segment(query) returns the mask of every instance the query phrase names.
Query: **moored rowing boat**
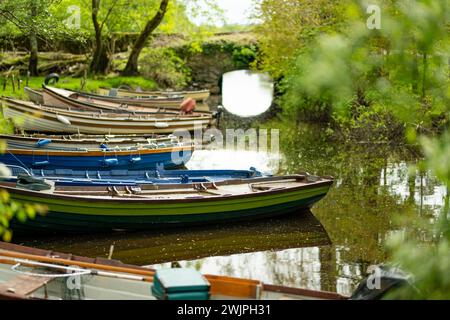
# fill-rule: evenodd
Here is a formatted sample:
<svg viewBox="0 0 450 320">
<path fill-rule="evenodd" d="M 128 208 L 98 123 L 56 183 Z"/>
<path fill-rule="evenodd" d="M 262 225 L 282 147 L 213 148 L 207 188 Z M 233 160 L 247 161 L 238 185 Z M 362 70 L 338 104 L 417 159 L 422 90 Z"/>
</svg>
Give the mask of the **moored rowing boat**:
<svg viewBox="0 0 450 320">
<path fill-rule="evenodd" d="M 203 101 L 209 98 L 210 94 L 209 90 L 185 91 L 139 91 L 141 92 L 135 91 L 131 91 L 120 89 L 112 89 L 100 88 L 99 94 L 106 96 L 131 97 L 139 97 L 160 96 L 165 97 L 182 96 L 185 98 L 189 98 L 193 99 L 197 101 Z"/>
<path fill-rule="evenodd" d="M 97 111 L 101 110 L 113 112 L 127 113 L 154 113 L 171 115 L 179 113 L 183 101 L 181 98 L 165 99 L 158 99 L 154 100 L 109 98 L 103 96 L 80 93 L 72 91 L 44 86 L 43 95 L 44 104 L 48 106 L 73 109 Z M 211 111 L 194 111 L 189 115 L 196 116 L 212 116 Z"/>
<path fill-rule="evenodd" d="M 43 97 L 45 105 L 65 108 L 94 109 L 124 110 L 145 112 L 155 112 L 159 109 L 167 108 L 169 112 L 177 112 L 180 108 L 183 99 L 179 98 L 165 99 L 156 99 L 152 100 L 148 99 L 140 101 L 136 101 L 136 104 L 132 104 L 130 99 L 123 100 L 119 99 L 112 100 L 102 96 L 83 94 L 68 90 L 49 87 L 43 85 Z"/>
<path fill-rule="evenodd" d="M 159 166 L 166 168 L 172 168 L 181 166 L 187 163 L 190 159 L 195 148 L 193 144 L 174 143 L 161 146 L 154 146 L 150 145 L 145 147 L 102 149 L 64 149 L 60 150 L 38 149 L 17 149 L 7 148 L 3 154 L 0 154 L 0 163 L 22 166 L 29 168 L 56 169 L 68 169 L 101 170 L 106 168 L 123 169 L 133 169 L 137 170 L 142 169 L 153 169 Z"/>
<path fill-rule="evenodd" d="M 28 87 L 24 87 L 24 90 L 27 95 L 31 101 L 39 105 L 44 105 L 44 99 L 42 91 L 31 89 L 33 88 Z"/>
<path fill-rule="evenodd" d="M 8 184 L 13 187 L 24 183 L 36 183 L 43 184 L 46 180 L 55 182 L 55 186 L 136 186 L 148 184 L 152 185 L 157 184 L 179 184 L 208 183 L 234 179 L 246 179 L 263 176 L 261 173 L 255 170 L 166 170 L 160 166 L 155 170 L 101 170 L 85 170 L 57 169 L 53 170 L 35 169 L 28 169 L 18 166 L 7 165 L 6 167 L 11 171 L 10 175 L 0 176 L 0 180 Z"/>
<path fill-rule="evenodd" d="M 127 148 L 136 148 L 148 146 L 166 146 L 179 140 L 174 135 L 165 136 L 158 136 L 154 135 L 142 136 L 117 136 L 99 135 L 95 136 L 83 135 L 24 135 L 14 135 L 0 134 L 0 140 L 5 141 L 8 147 L 14 149 L 42 149 L 65 150 L 69 149 L 73 150 L 86 149 L 104 149 Z"/>
<path fill-rule="evenodd" d="M 3 98 L 3 115 L 7 118 L 12 119 L 15 123 L 17 127 L 26 131 L 41 132 L 69 133 L 98 134 L 170 134 L 178 130 L 194 131 L 196 129 L 205 129 L 216 121 L 212 116 L 190 116 L 174 115 L 170 117 L 146 115 L 136 115 L 110 114 L 68 111 L 39 106 L 27 101 L 21 101 L 7 98 Z"/>
<path fill-rule="evenodd" d="M 64 108 L 77 108 L 91 110 L 111 110 L 124 113 L 127 112 L 154 112 L 163 110 L 166 113 L 178 112 L 183 101 L 181 96 L 168 96 L 165 100 L 160 96 L 152 97 L 146 96 L 128 97 L 124 96 L 122 97 L 97 94 L 48 87 L 44 90 L 37 90 L 26 87 L 24 89 L 30 100 L 39 105 L 56 106 Z M 195 108 L 196 113 L 207 114 L 211 113 L 208 105 L 203 102 L 198 102 Z"/>
<path fill-rule="evenodd" d="M 44 216 L 40 216 L 23 224 L 15 224 L 16 228 L 38 231 L 105 232 L 117 229 L 140 230 L 163 226 L 174 226 L 232 221 L 273 216 L 308 208 L 325 196 L 333 183 L 333 179 L 313 177 L 306 175 L 295 175 L 297 176 L 270 177 L 230 180 L 214 183 L 198 183 L 178 185 L 144 185 L 137 188 L 122 187 L 118 188 L 88 187 L 78 188 L 66 187 L 56 188 L 54 192 L 46 193 L 13 188 L 0 183 L 0 187 L 8 191 L 12 199 L 22 203 L 35 203 L 48 206 L 49 212 Z"/>
<path fill-rule="evenodd" d="M 118 261 L 99 258 L 90 258 L 46 250 L 42 250 L 0 242 L 0 299 L 63 299 L 66 292 L 66 298 L 77 299 L 112 300 L 155 300 L 156 298 L 151 294 L 156 270 L 122 263 Z M 237 299 L 256 300 L 343 300 L 348 298 L 335 293 L 280 286 L 269 285 L 257 280 L 243 279 L 214 275 L 205 275 L 206 280 L 210 283 L 211 300 Z M 70 276 L 77 276 L 73 273 L 78 272 L 81 281 L 83 274 L 91 280 L 87 282 L 80 281 L 81 289 L 74 294 L 56 278 L 66 279 Z M 49 281 L 37 281 L 39 273 L 46 276 Z M 24 289 L 23 280 L 25 276 L 28 281 L 28 286 Z M 68 274 L 68 267 L 73 269 Z M 34 288 L 32 284 L 34 280 Z"/>
</svg>

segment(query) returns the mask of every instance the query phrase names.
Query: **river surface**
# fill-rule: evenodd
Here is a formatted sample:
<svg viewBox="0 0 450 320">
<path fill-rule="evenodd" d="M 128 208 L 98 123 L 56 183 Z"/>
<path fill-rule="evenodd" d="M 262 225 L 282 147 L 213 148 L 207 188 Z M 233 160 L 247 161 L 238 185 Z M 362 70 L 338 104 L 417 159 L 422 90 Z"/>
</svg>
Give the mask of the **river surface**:
<svg viewBox="0 0 450 320">
<path fill-rule="evenodd" d="M 279 129 L 279 147 L 265 152 L 219 147 L 214 150 L 200 150 L 195 152 L 192 159 L 187 165 L 189 169 L 247 169 L 254 167 L 261 171 L 276 174 L 293 174 L 303 172 L 320 175 L 332 175 L 337 180 L 330 193 L 310 211 L 272 219 L 236 223 L 232 222 L 215 226 L 193 227 L 137 233 L 118 233 L 107 235 L 55 236 L 27 239 L 14 238 L 14 242 L 52 250 L 94 257 L 108 257 L 112 251 L 112 258 L 121 260 L 126 263 L 165 268 L 175 264 L 196 269 L 207 274 L 216 274 L 250 278 L 273 284 L 337 292 L 349 296 L 363 278 L 369 265 L 387 262 L 388 256 L 383 243 L 392 233 L 403 232 L 409 227 L 398 221 L 405 216 L 415 215 L 435 219 L 443 206 L 447 190 L 428 172 L 418 171 L 415 167 L 420 159 L 405 146 L 333 142 L 325 128 L 300 124 L 274 123 L 267 129 Z M 257 115 L 270 108 L 273 96 L 273 85 L 265 75 L 243 70 L 224 75 L 223 91 L 225 108 L 232 113 L 243 116 Z"/>
<path fill-rule="evenodd" d="M 183 266 L 192 267 L 208 274 L 217 274 L 258 279 L 268 283 L 319 290 L 331 291 L 349 295 L 364 276 L 368 266 L 386 261 L 388 257 L 384 245 L 387 237 L 408 227 L 398 222 L 399 218 L 408 215 L 428 216 L 432 219 L 437 216 L 444 203 L 446 191 L 429 172 L 421 172 L 414 168 L 419 160 L 405 147 L 381 145 L 335 143 L 331 142 L 325 129 L 300 124 L 289 128 L 280 126 L 280 154 L 240 150 L 209 150 L 197 151 L 188 165 L 189 169 L 245 169 L 255 167 L 263 171 L 284 174 L 305 172 L 322 175 L 332 175 L 337 179 L 330 193 L 309 212 L 300 212 L 279 218 L 245 222 L 231 222 L 215 226 L 194 227 L 136 233 L 117 233 L 109 235 L 57 236 L 28 239 L 14 238 L 15 242 L 47 249 L 94 257 L 107 257 L 113 245 L 113 258 L 127 263 L 151 266 L 158 268 L 169 267 L 173 261 Z"/>
</svg>

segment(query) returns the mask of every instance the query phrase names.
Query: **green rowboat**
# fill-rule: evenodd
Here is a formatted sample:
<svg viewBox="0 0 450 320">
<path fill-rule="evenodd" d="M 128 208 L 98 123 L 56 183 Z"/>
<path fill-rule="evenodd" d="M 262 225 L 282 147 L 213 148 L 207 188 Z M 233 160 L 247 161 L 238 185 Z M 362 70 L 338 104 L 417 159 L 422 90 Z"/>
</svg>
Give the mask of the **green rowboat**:
<svg viewBox="0 0 450 320">
<path fill-rule="evenodd" d="M 85 187 L 81 188 L 71 187 L 60 187 L 48 192 L 41 192 L 19 189 L 5 183 L 0 183 L 0 187 L 6 190 L 14 200 L 23 203 L 35 203 L 48 207 L 48 214 L 29 220 L 24 224 L 14 223 L 13 228 L 17 231 L 35 231 L 92 232 L 108 232 L 114 230 L 143 230 L 156 227 L 225 222 L 274 216 L 309 208 L 327 194 L 333 182 L 331 177 L 314 177 L 307 175 L 293 175 L 291 176 L 230 180 L 217 183 L 211 183 L 176 185 L 144 185 L 138 188 L 124 187 Z"/>
</svg>

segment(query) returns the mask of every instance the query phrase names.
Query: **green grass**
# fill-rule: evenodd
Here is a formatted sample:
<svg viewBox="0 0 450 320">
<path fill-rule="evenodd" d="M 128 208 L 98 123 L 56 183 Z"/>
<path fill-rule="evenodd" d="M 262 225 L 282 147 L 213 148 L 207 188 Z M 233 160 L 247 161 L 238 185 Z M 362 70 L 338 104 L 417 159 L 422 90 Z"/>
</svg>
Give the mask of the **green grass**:
<svg viewBox="0 0 450 320">
<path fill-rule="evenodd" d="M 126 85 L 135 88 L 139 86 L 144 90 L 153 90 L 157 89 L 156 83 L 152 80 L 141 77 L 108 77 L 96 79 L 87 78 L 83 91 L 90 92 L 96 92 L 100 87 L 111 88 L 116 88 L 122 85 Z M 0 96 L 12 97 L 19 99 L 26 99 L 27 97 L 23 89 L 26 84 L 25 78 L 20 78 L 23 80 L 19 91 L 16 80 L 15 91 L 14 92 L 10 78 L 5 90 L 3 90 L 4 77 L 0 77 Z M 58 84 L 54 85 L 56 87 L 74 90 L 81 90 L 81 78 L 61 77 Z M 43 77 L 34 77 L 29 79 L 28 86 L 35 89 L 41 88 L 45 78 Z"/>
</svg>

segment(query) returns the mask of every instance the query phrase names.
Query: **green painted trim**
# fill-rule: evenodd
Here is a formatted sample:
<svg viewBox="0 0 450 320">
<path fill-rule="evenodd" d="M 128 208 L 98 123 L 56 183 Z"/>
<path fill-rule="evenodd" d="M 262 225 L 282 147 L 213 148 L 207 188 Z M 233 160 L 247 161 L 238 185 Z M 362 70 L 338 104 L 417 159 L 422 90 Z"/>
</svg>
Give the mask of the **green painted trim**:
<svg viewBox="0 0 450 320">
<path fill-rule="evenodd" d="M 164 204 L 154 203 L 150 200 L 146 202 L 138 201 L 135 203 L 129 201 L 122 203 L 115 201 L 99 200 L 94 202 L 90 198 L 83 202 L 83 198 L 78 197 L 72 200 L 63 197 L 47 198 L 31 195 L 12 193 L 11 196 L 14 200 L 21 202 L 36 203 L 48 206 L 50 212 L 56 212 L 83 215 L 99 215 L 111 217 L 116 216 L 146 216 L 173 215 L 178 216 L 182 215 L 209 214 L 213 214 L 219 212 L 231 212 L 239 210 L 247 210 L 276 205 L 281 205 L 285 203 L 303 200 L 319 196 L 325 196 L 329 189 L 329 186 L 319 186 L 316 188 L 302 189 L 293 191 L 275 194 L 269 193 L 262 193 L 246 197 L 237 197 L 237 199 L 229 198 L 224 200 L 219 197 L 215 200 L 205 201 L 194 199 L 189 202 L 182 202 L 178 203 L 176 199 L 171 203 Z"/>
<path fill-rule="evenodd" d="M 325 196 L 323 195 L 318 196 L 292 202 L 288 202 L 281 205 L 268 206 L 247 210 L 243 209 L 230 212 L 215 212 L 214 214 L 178 215 L 163 215 L 141 216 L 140 217 L 125 215 L 118 217 L 109 216 L 109 217 L 102 216 L 69 214 L 60 212 L 51 212 L 44 216 L 38 216 L 35 220 L 30 220 L 23 224 L 18 223 L 17 221 L 13 222 L 13 228 L 20 232 L 74 232 L 78 233 L 95 232 L 107 232 L 118 229 L 123 230 L 142 230 L 170 226 L 193 225 L 246 220 L 254 218 L 265 218 L 293 212 L 301 213 L 303 209 L 307 209 Z"/>
</svg>

